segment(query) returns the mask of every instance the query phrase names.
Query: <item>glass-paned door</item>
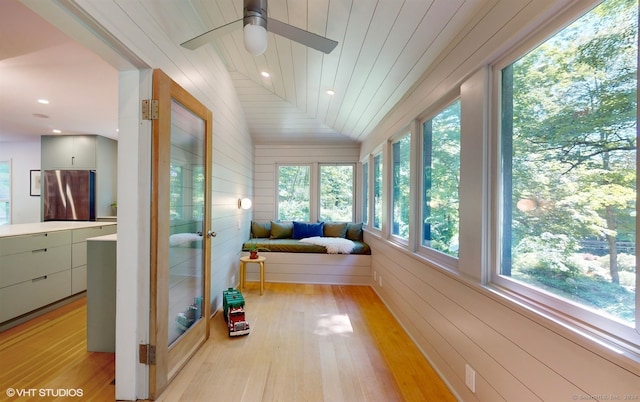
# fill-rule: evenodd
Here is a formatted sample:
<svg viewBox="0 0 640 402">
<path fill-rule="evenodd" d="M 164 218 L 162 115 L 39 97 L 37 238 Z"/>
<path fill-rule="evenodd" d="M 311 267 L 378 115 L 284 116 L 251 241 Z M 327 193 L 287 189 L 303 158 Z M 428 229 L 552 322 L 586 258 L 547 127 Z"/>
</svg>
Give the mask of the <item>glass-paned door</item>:
<svg viewBox="0 0 640 402">
<path fill-rule="evenodd" d="M 154 120 L 153 165 L 152 221 L 151 314 L 150 344 L 155 347 L 155 360 L 150 367 L 150 396 L 155 399 L 208 337 L 210 256 L 210 216 L 211 172 L 210 149 L 212 116 L 210 111 L 159 70 L 155 70 L 153 78 L 153 96 L 158 102 L 158 119 Z"/>
</svg>

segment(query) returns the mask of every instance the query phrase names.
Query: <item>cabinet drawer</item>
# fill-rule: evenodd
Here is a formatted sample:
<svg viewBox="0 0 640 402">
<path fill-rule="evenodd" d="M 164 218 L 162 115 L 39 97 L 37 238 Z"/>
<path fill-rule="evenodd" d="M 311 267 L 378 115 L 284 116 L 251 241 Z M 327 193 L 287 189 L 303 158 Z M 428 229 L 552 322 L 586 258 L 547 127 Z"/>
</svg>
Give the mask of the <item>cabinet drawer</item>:
<svg viewBox="0 0 640 402">
<path fill-rule="evenodd" d="M 71 271 L 69 270 L 50 275 L 40 280 L 23 282 L 18 284 L 0 289 L 0 322 L 2 322 L 55 302 L 71 295 Z"/>
<path fill-rule="evenodd" d="M 48 247 L 33 251 L 24 252 L 19 254 L 13 254 L 0 257 L 0 288 L 8 286 L 65 270 L 69 270 L 71 266 L 71 244 L 55 247 Z"/>
<path fill-rule="evenodd" d="M 72 294 L 79 293 L 87 289 L 87 267 L 88 266 L 84 265 L 79 267 L 74 267 L 71 271 L 71 290 Z"/>
<path fill-rule="evenodd" d="M 117 229 L 117 225 L 105 225 L 103 226 L 99 226 L 88 228 L 76 229 L 72 231 L 72 242 L 75 243 L 83 242 L 88 238 L 101 236 L 116 233 Z"/>
<path fill-rule="evenodd" d="M 71 245 L 71 253 L 72 251 L 71 260 L 71 267 L 77 267 L 82 266 L 87 264 L 87 248 L 86 241 L 82 241 L 84 242 L 75 243 Z"/>
<path fill-rule="evenodd" d="M 71 243 L 71 233 L 68 231 L 56 231 L 52 232 L 35 233 L 29 235 L 15 236 L 0 238 L 0 256 L 22 253 L 27 251 L 40 250 L 40 249 L 53 247 Z"/>
</svg>

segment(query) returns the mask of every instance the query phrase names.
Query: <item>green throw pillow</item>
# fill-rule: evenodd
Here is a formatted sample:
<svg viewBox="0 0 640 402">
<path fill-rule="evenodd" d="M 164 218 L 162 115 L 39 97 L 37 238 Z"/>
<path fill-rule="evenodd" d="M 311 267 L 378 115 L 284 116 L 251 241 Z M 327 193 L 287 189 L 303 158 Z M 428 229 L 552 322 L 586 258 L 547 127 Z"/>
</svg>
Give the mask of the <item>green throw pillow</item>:
<svg viewBox="0 0 640 402">
<path fill-rule="evenodd" d="M 271 226 L 270 222 L 263 223 L 253 222 L 251 224 L 251 237 L 254 238 L 270 238 Z"/>
<path fill-rule="evenodd" d="M 293 222 L 279 222 L 271 221 L 271 225 L 270 236 L 271 239 L 278 239 L 291 238 L 293 233 Z"/>
<path fill-rule="evenodd" d="M 351 240 L 354 241 L 363 241 L 363 236 L 362 223 L 348 223 L 347 225 L 347 229 L 346 238 Z"/>
<path fill-rule="evenodd" d="M 347 233 L 347 222 L 324 222 L 323 231 L 323 237 L 336 237 L 345 238 Z"/>
</svg>

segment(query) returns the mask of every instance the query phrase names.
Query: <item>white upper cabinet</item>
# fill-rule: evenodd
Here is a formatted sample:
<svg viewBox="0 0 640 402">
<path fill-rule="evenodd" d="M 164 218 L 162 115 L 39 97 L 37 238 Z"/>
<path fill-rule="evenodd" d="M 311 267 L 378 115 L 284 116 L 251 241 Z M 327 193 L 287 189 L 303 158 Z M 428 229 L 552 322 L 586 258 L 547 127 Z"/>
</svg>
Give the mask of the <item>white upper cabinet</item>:
<svg viewBox="0 0 640 402">
<path fill-rule="evenodd" d="M 42 169 L 96 169 L 97 136 L 93 135 L 79 135 L 77 136 L 41 136 L 42 142 L 41 143 L 42 149 Z"/>
</svg>

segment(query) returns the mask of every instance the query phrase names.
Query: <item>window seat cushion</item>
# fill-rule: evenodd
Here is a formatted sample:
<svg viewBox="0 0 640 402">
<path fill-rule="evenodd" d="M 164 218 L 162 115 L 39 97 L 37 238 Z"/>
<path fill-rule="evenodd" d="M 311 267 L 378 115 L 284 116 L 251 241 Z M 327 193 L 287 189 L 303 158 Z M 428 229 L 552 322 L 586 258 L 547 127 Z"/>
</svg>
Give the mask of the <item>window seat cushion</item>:
<svg viewBox="0 0 640 402">
<path fill-rule="evenodd" d="M 247 250 L 249 246 L 254 244 L 258 247 L 260 252 L 267 252 L 265 249 L 271 252 L 309 253 L 326 253 L 326 248 L 322 246 L 306 243 L 296 239 L 287 238 L 283 239 L 259 238 L 254 238 L 243 244 L 243 250 Z M 363 241 L 354 241 L 355 246 L 351 254 L 357 254 L 370 255 L 371 253 L 370 247 Z"/>
</svg>

